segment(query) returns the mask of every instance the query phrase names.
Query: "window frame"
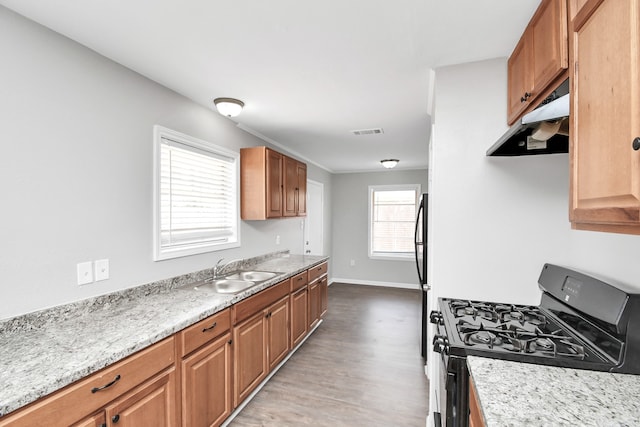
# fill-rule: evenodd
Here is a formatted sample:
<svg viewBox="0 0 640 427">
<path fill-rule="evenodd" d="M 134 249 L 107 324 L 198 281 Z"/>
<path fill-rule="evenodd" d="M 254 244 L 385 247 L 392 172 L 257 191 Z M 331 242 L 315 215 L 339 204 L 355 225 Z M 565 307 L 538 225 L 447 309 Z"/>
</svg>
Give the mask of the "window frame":
<svg viewBox="0 0 640 427">
<path fill-rule="evenodd" d="M 160 261 L 239 247 L 241 246 L 240 229 L 240 192 L 239 179 L 240 157 L 239 153 L 220 146 L 211 142 L 203 140 L 154 124 L 153 136 L 153 261 Z M 208 152 L 233 159 L 232 193 L 234 197 L 232 204 L 235 212 L 233 216 L 234 220 L 232 227 L 234 240 L 226 242 L 201 242 L 171 247 L 163 247 L 161 231 L 161 166 L 162 144 L 163 137 L 195 149 Z"/>
<path fill-rule="evenodd" d="M 388 252 L 374 252 L 372 247 L 373 241 L 373 196 L 376 191 L 414 191 L 416 196 L 415 205 L 415 215 L 417 215 L 421 194 L 421 184 L 395 184 L 393 185 L 369 185 L 368 190 L 368 258 L 376 260 L 409 261 L 413 262 L 415 259 L 414 251 L 398 253 Z"/>
</svg>

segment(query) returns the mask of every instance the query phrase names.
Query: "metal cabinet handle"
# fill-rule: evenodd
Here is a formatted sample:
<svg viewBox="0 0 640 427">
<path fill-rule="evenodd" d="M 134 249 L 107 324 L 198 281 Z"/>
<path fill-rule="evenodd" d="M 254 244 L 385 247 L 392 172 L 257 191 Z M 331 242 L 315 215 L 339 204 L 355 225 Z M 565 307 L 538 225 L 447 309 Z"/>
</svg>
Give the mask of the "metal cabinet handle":
<svg viewBox="0 0 640 427">
<path fill-rule="evenodd" d="M 204 328 L 203 328 L 202 332 L 205 332 L 212 329 L 216 327 L 217 323 L 218 322 L 214 322 L 211 326 Z"/>
<path fill-rule="evenodd" d="M 640 148 L 640 137 L 637 137 L 633 140 L 632 145 L 633 149 L 636 151 L 638 151 Z"/>
<path fill-rule="evenodd" d="M 531 93 L 527 92 L 526 91 L 523 97 L 521 97 L 521 102 L 526 102 L 531 95 Z"/>
<path fill-rule="evenodd" d="M 112 417 L 112 421 L 113 423 L 117 423 L 119 421 L 120 417 L 120 415 L 118 414 Z"/>
<path fill-rule="evenodd" d="M 91 390 L 92 393 L 95 393 L 99 391 L 104 390 L 112 386 L 121 379 L 121 377 L 118 373 L 114 379 L 114 380 L 101 387 L 96 387 L 92 389 Z"/>
</svg>

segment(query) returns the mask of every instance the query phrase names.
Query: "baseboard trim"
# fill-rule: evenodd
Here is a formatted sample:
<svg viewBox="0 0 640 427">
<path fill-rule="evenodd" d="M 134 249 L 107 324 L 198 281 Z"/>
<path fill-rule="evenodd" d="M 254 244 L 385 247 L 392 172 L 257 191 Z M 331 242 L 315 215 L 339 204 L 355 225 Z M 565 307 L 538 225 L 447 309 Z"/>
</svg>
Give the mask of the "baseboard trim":
<svg viewBox="0 0 640 427">
<path fill-rule="evenodd" d="M 376 286 L 383 287 L 399 288 L 408 289 L 420 289 L 419 285 L 415 283 L 408 283 L 388 282 L 365 280 L 342 278 L 332 278 L 332 283 L 342 283 L 358 285 Z"/>
</svg>

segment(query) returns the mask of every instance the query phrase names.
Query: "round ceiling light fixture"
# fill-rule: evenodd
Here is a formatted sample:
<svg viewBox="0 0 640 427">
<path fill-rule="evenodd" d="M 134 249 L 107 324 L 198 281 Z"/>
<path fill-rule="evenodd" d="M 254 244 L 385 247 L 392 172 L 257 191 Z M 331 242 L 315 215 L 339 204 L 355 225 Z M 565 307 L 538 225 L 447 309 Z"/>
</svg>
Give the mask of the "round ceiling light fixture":
<svg viewBox="0 0 640 427">
<path fill-rule="evenodd" d="M 238 115 L 242 110 L 244 106 L 244 103 L 238 99 L 222 97 L 223 98 L 217 98 L 213 101 L 219 113 L 225 116 L 230 117 L 234 117 Z"/>
<path fill-rule="evenodd" d="M 385 159 L 380 161 L 380 162 L 385 168 L 389 169 L 393 168 L 398 164 L 399 160 L 397 159 Z"/>
</svg>

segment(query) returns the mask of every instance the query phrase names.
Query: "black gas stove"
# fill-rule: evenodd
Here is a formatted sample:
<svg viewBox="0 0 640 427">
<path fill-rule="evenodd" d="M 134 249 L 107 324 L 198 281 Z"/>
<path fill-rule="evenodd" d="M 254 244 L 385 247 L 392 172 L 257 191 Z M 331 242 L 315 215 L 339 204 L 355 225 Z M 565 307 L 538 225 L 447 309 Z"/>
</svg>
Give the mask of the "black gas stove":
<svg viewBox="0 0 640 427">
<path fill-rule="evenodd" d="M 532 363 L 592 370 L 640 374 L 640 295 L 629 293 L 602 281 L 567 268 L 545 264 L 538 282 L 543 293 L 540 306 L 533 306 L 443 298 L 439 298 L 439 310 L 431 313 L 430 320 L 438 326 L 433 340 L 434 350 L 441 354 L 440 385 L 436 392 L 440 412 L 435 415 L 436 425 L 440 419 L 445 426 L 468 426 L 468 373 L 466 369 L 466 355 L 472 355 Z"/>
</svg>

